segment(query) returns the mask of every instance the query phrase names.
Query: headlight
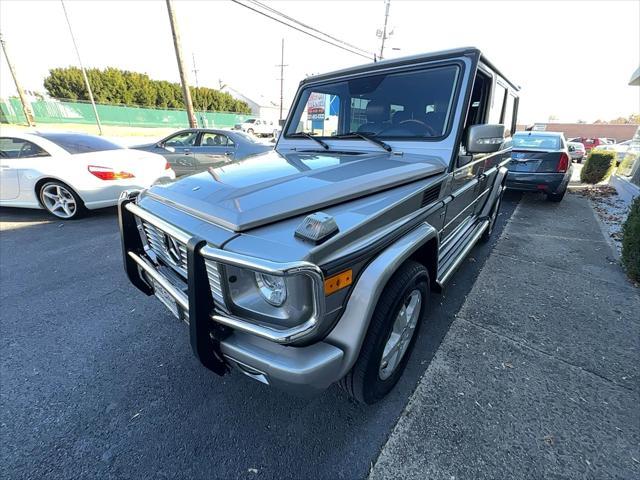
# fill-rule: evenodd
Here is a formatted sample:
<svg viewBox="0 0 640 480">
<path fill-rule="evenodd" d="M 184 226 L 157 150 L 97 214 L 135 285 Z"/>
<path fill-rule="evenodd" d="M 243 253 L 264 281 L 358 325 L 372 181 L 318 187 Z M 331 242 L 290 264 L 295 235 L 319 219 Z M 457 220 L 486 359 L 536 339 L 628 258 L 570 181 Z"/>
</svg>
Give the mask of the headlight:
<svg viewBox="0 0 640 480">
<path fill-rule="evenodd" d="M 265 300 L 270 304 L 276 307 L 282 306 L 286 300 L 287 296 L 287 289 L 285 281 L 283 277 L 276 276 L 255 272 L 255 280 L 260 293 Z"/>
</svg>

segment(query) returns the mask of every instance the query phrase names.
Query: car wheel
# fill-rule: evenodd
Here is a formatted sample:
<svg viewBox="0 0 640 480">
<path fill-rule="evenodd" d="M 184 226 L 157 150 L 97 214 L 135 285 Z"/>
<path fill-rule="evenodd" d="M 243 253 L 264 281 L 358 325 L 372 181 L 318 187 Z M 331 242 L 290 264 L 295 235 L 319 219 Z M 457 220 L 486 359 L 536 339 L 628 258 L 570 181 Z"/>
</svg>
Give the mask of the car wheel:
<svg viewBox="0 0 640 480">
<path fill-rule="evenodd" d="M 254 135 L 254 130 L 252 129 L 248 129 L 247 132 L 248 134 L 253 135 Z"/>
<path fill-rule="evenodd" d="M 74 190 L 64 183 L 57 181 L 50 181 L 43 184 L 39 192 L 39 196 L 41 203 L 47 211 L 58 218 L 67 220 L 76 219 L 82 216 L 85 212 L 84 204 Z"/>
<path fill-rule="evenodd" d="M 577 159 L 577 163 L 582 163 L 583 157 L 580 157 Z"/>
<path fill-rule="evenodd" d="M 565 186 L 565 189 L 562 191 L 558 193 L 551 193 L 547 194 L 547 200 L 551 201 L 552 202 L 561 202 L 567 190 Z"/>
<path fill-rule="evenodd" d="M 340 382 L 341 386 L 354 401 L 365 404 L 373 404 L 387 395 L 399 380 L 405 368 L 416 340 L 418 331 L 428 303 L 429 287 L 429 274 L 424 266 L 414 261 L 407 261 L 398 270 L 389 281 L 381 295 L 371 319 L 370 325 L 361 349 L 359 356 L 350 372 Z"/>
<path fill-rule="evenodd" d="M 482 235 L 480 239 L 483 242 L 487 242 L 490 238 L 496 225 L 499 212 L 501 206 L 501 202 L 504 192 L 504 188 L 502 188 L 499 195 L 495 202 L 494 206 L 489 216 L 489 224 Z"/>
</svg>

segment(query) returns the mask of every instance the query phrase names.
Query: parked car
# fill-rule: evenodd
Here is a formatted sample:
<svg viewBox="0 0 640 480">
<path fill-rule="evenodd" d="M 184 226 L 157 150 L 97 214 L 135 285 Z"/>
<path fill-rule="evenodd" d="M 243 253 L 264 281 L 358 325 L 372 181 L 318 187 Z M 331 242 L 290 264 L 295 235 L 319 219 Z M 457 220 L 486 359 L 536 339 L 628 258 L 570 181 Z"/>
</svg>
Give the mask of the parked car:
<svg viewBox="0 0 640 480">
<path fill-rule="evenodd" d="M 273 149 L 272 145 L 261 143 L 251 136 L 243 132 L 239 131 L 204 129 L 199 128 L 181 130 L 163 139 L 156 143 L 134 146 L 134 149 L 147 151 L 163 155 L 168 161 L 178 176 L 188 175 L 204 171 L 212 167 L 216 167 Z"/>
<path fill-rule="evenodd" d="M 254 135 L 259 137 L 270 136 L 274 136 L 274 133 L 278 130 L 278 126 L 277 122 L 260 119 L 251 118 L 240 124 L 235 125 L 235 129 L 245 132 L 251 135 Z"/>
<path fill-rule="evenodd" d="M 573 161 L 575 161 L 580 164 L 586 155 L 586 151 L 583 144 L 578 142 L 567 142 L 567 145 L 570 158 Z"/>
<path fill-rule="evenodd" d="M 51 214 L 62 219 L 76 219 L 86 211 L 116 205 L 121 192 L 134 188 L 146 188 L 159 181 L 174 179 L 176 175 L 163 157 L 150 153 L 127 149 L 103 138 L 79 133 L 48 133 L 40 132 L 7 134 L 3 133 L 0 139 L 0 206 L 46 209 Z"/>
<path fill-rule="evenodd" d="M 592 151 L 613 151 L 616 155 L 616 164 L 619 165 L 623 161 L 626 154 L 629 148 L 630 143 L 624 142 L 617 144 L 612 144 L 600 145 L 592 149 Z"/>
<path fill-rule="evenodd" d="M 518 190 L 545 192 L 549 201 L 560 202 L 565 195 L 571 176 L 573 168 L 564 134 L 557 132 L 532 132 L 517 132 L 512 139 L 511 161 L 508 167 L 507 188 Z"/>
<path fill-rule="evenodd" d="M 576 137 L 569 140 L 571 142 L 583 143 L 586 153 L 590 153 L 591 149 L 600 145 L 608 144 L 607 140 L 603 138 Z"/>
<path fill-rule="evenodd" d="M 223 376 L 231 366 L 260 382 L 303 395 L 319 392 L 337 382 L 357 401 L 370 404 L 384 397 L 401 377 L 430 304 L 429 291 L 443 288 L 477 241 L 490 238 L 500 207 L 510 155 L 503 138 L 516 127 L 518 88 L 503 77 L 477 48 L 465 48 L 373 63 L 303 80 L 275 150 L 198 175 L 123 196 L 119 208 L 125 270 L 131 282 L 147 295 L 155 295 L 174 316 L 187 322 L 193 352 L 205 367 Z M 334 119 L 313 113 L 323 95 L 340 106 Z"/>
</svg>

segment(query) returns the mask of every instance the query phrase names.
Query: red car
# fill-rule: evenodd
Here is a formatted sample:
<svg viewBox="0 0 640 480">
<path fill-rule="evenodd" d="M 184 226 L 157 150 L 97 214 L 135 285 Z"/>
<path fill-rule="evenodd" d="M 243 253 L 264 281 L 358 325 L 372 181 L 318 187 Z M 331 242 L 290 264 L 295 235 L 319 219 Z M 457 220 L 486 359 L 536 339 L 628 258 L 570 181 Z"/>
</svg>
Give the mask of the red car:
<svg viewBox="0 0 640 480">
<path fill-rule="evenodd" d="M 608 144 L 609 143 L 606 139 L 602 138 L 593 138 L 581 137 L 571 138 L 570 142 L 575 142 L 583 144 L 587 153 L 591 152 L 591 149 L 596 147 L 600 145 Z"/>
</svg>

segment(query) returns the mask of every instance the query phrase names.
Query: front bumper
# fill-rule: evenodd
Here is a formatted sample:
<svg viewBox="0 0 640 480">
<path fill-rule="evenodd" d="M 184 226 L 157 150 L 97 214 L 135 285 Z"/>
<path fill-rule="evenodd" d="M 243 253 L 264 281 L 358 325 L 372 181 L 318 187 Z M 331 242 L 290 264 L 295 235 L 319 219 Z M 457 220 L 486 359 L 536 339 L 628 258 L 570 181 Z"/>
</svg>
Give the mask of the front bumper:
<svg viewBox="0 0 640 480">
<path fill-rule="evenodd" d="M 215 251 L 203 240 L 189 235 L 143 210 L 132 202 L 131 196 L 120 199 L 118 208 L 125 270 L 130 281 L 148 296 L 154 293 L 153 282 L 158 283 L 176 302 L 183 313 L 183 319 L 188 322 L 192 350 L 204 366 L 220 375 L 226 374 L 230 365 L 236 367 L 252 378 L 302 396 L 312 395 L 325 389 L 337 380 L 343 357 L 343 350 L 322 341 L 303 347 L 285 345 L 316 328 L 319 318 L 312 318 L 294 328 L 282 330 L 251 323 L 220 310 L 216 305 L 211 291 L 206 261 L 211 255 L 216 255 L 215 260 L 235 264 L 241 263 L 257 268 L 276 268 L 265 264 L 253 265 L 250 259 L 229 252 Z M 187 280 L 183 285 L 163 275 L 159 264 L 147 255 L 140 234 L 136 217 L 142 218 L 186 245 L 187 259 Z M 305 268 L 304 262 L 300 262 L 295 268 Z"/>
<path fill-rule="evenodd" d="M 507 175 L 506 186 L 508 189 L 527 191 L 536 191 L 548 193 L 556 193 L 562 190 L 566 175 L 565 173 L 541 173 L 515 172 L 509 171 Z"/>
</svg>

